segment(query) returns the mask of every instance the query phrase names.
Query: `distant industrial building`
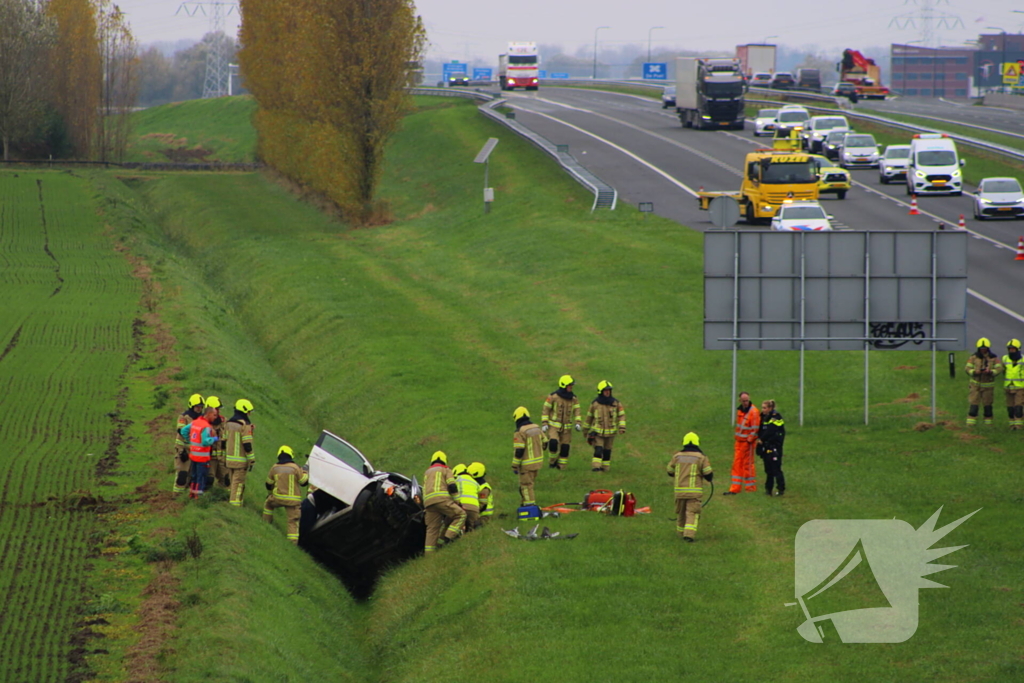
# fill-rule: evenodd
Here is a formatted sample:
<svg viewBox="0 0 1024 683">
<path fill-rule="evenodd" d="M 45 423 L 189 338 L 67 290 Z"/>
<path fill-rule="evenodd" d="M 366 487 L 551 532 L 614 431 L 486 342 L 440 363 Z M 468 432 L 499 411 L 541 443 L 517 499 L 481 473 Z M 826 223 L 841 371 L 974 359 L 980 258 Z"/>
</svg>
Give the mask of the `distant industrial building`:
<svg viewBox="0 0 1024 683">
<path fill-rule="evenodd" d="M 931 48 L 918 45 L 891 44 L 891 90 L 898 94 L 928 97 L 965 98 L 1004 89 L 999 65 L 1006 62 L 1024 61 L 1024 34 L 1000 34 L 979 35 L 976 47 L 947 47 Z"/>
</svg>

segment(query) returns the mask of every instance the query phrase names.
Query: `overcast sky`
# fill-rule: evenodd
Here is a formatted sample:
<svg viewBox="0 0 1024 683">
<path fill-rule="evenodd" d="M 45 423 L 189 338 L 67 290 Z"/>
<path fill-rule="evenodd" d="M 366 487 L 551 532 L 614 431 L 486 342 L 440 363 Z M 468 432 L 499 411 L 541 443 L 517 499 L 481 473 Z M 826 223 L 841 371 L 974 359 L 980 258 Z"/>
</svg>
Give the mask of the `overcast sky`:
<svg viewBox="0 0 1024 683">
<path fill-rule="evenodd" d="M 647 45 L 650 27 L 665 26 L 651 32 L 653 48 L 731 49 L 738 44 L 768 41 L 793 47 L 812 46 L 838 53 L 843 47 L 860 48 L 922 39 L 922 12 L 931 7 L 936 44 L 958 46 L 982 33 L 994 33 L 986 27 L 1000 27 L 1013 34 L 1024 30 L 1024 15 L 1012 11 L 1024 9 L 1022 0 L 862 0 L 853 3 L 822 0 L 733 0 L 720 3 L 668 0 L 418 0 L 416 5 L 427 26 L 431 57 L 448 60 L 481 57 L 495 61 L 509 40 L 531 40 L 539 43 L 563 45 L 570 54 L 583 45 L 593 49 L 595 28 L 609 26 L 599 32 L 600 43 Z M 183 3 L 178 0 L 120 0 L 116 3 L 126 12 L 136 37 L 143 43 L 201 37 L 210 28 L 210 6 L 190 17 L 185 10 L 196 10 L 198 3 Z M 225 27 L 230 35 L 236 32 L 240 18 L 237 8 L 225 12 Z M 939 25 L 945 15 L 950 26 L 958 15 L 963 25 L 952 30 Z M 915 25 L 902 29 L 889 25 L 895 18 L 903 26 L 913 16 Z"/>
</svg>

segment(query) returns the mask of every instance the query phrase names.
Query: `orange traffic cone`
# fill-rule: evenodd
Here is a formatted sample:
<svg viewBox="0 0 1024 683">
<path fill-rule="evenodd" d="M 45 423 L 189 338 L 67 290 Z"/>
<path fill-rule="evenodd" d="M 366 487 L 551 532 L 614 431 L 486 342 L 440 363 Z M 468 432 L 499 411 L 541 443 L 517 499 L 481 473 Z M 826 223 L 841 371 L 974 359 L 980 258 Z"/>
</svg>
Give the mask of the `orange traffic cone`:
<svg viewBox="0 0 1024 683">
<path fill-rule="evenodd" d="M 966 228 L 965 222 L 965 218 L 963 214 L 960 214 L 959 218 L 958 227 L 961 230 L 965 230 Z"/>
<path fill-rule="evenodd" d="M 907 215 L 920 215 L 917 204 L 916 195 L 912 195 L 910 210 Z"/>
<path fill-rule="evenodd" d="M 1018 241 L 1016 256 L 1015 260 L 1020 261 L 1024 261 L 1024 236 L 1021 236 Z"/>
</svg>

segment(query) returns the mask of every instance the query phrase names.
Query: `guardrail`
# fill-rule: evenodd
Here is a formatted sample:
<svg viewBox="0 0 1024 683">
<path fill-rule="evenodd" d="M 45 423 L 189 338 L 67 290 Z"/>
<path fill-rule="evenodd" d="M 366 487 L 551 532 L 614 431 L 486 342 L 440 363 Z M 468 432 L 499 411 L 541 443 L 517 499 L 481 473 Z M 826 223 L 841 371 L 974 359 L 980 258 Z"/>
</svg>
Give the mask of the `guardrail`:
<svg viewBox="0 0 1024 683">
<path fill-rule="evenodd" d="M 885 126 L 916 133 L 937 133 L 944 134 L 961 144 L 1008 157 L 1016 161 L 1024 161 L 1024 152 L 986 141 L 945 131 L 912 124 L 908 124 L 883 117 L 843 110 L 843 115 L 851 119 L 858 119 Z M 825 114 L 836 114 L 835 110 L 816 107 L 806 107 L 810 111 Z M 748 100 L 748 102 L 758 104 L 776 104 L 770 100 Z"/>
</svg>

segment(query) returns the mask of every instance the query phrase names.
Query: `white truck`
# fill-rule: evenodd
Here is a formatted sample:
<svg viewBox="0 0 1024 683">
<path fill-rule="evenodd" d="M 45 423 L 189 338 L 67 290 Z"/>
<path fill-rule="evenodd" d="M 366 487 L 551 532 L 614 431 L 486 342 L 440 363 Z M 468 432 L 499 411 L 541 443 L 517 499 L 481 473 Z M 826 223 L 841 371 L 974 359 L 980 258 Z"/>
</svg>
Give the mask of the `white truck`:
<svg viewBox="0 0 1024 683">
<path fill-rule="evenodd" d="M 748 81 L 755 73 L 765 73 L 774 74 L 776 69 L 776 46 L 765 44 L 748 44 L 736 46 L 736 58 L 740 60 L 742 70 Z"/>
<path fill-rule="evenodd" d="M 499 55 L 499 82 L 502 90 L 513 90 L 518 87 L 528 90 L 537 90 L 539 83 L 539 59 L 536 42 L 509 42 L 507 53 Z"/>
</svg>

